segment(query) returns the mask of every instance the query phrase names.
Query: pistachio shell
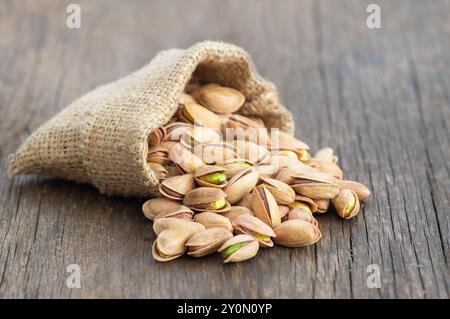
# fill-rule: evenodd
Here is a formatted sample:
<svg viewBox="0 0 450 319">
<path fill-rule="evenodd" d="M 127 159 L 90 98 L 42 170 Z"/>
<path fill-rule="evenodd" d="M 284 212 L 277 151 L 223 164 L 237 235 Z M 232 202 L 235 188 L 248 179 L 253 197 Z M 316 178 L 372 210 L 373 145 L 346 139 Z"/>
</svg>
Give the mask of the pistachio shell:
<svg viewBox="0 0 450 319">
<path fill-rule="evenodd" d="M 192 220 L 194 215 L 193 211 L 188 208 L 185 206 L 181 205 L 177 210 L 171 211 L 162 212 L 156 215 L 154 219 L 155 221 L 162 218 L 175 218 L 187 220 Z"/>
<path fill-rule="evenodd" d="M 357 215 L 360 209 L 360 205 L 357 194 L 353 190 L 345 189 L 340 191 L 338 195 L 332 200 L 334 206 L 339 216 L 344 219 L 349 219 Z"/>
<path fill-rule="evenodd" d="M 232 222 L 233 220 L 242 215 L 254 215 L 252 211 L 248 208 L 243 206 L 231 206 L 230 210 L 228 212 L 222 213 L 221 214 L 222 216 L 227 218 L 228 219 Z"/>
<path fill-rule="evenodd" d="M 297 139 L 293 136 L 282 131 L 278 131 L 279 139 L 279 149 L 283 149 L 296 150 L 300 149 L 309 150 L 309 146 L 305 143 Z"/>
<path fill-rule="evenodd" d="M 221 129 L 221 121 L 219 117 L 215 114 L 206 108 L 199 104 L 195 103 L 188 103 L 180 110 L 179 114 L 180 118 L 189 123 L 194 124 L 194 122 L 200 126 L 212 128 L 217 129 Z"/>
<path fill-rule="evenodd" d="M 295 158 L 281 154 L 272 154 L 270 158 L 270 163 L 279 169 L 279 170 L 283 168 L 290 167 L 294 167 L 298 165 L 302 165 L 302 161 L 301 163 L 295 156 Z"/>
<path fill-rule="evenodd" d="M 240 234 L 233 237 L 226 241 L 217 251 L 223 254 L 230 248 L 234 246 L 235 248 L 228 256 L 224 256 L 224 263 L 234 262 L 238 262 L 250 259 L 256 255 L 259 249 L 259 245 L 257 240 L 250 236 L 244 234 Z"/>
<path fill-rule="evenodd" d="M 169 151 L 165 148 L 161 146 L 156 146 L 149 149 L 148 148 L 147 159 L 148 162 L 157 163 L 162 165 L 166 164 L 170 161 L 169 158 Z"/>
<path fill-rule="evenodd" d="M 194 175 L 196 183 L 201 186 L 221 188 L 227 186 L 227 180 L 223 168 L 219 166 L 209 165 L 205 165 L 198 167 L 195 171 Z"/>
<path fill-rule="evenodd" d="M 318 223 L 316 219 L 315 219 L 310 211 L 300 208 L 294 208 L 289 211 L 288 216 L 287 216 L 289 220 L 296 219 L 300 219 L 311 223 L 316 226 L 318 226 Z"/>
<path fill-rule="evenodd" d="M 258 165 L 254 167 L 254 170 L 260 173 L 260 178 L 270 178 L 274 176 L 278 171 L 278 167 L 268 164 L 264 164 L 266 165 Z"/>
<path fill-rule="evenodd" d="M 148 137 L 148 144 L 151 146 L 156 146 L 160 144 L 164 140 L 166 136 L 166 132 L 164 127 L 158 127 L 151 132 Z"/>
<path fill-rule="evenodd" d="M 235 204 L 251 192 L 251 191 L 256 185 L 258 181 L 259 177 L 259 172 L 254 171 L 252 167 L 249 167 L 239 172 L 229 180 L 228 185 L 224 189 L 224 191 L 227 195 L 227 199 L 230 204 Z"/>
<path fill-rule="evenodd" d="M 253 167 L 255 165 L 254 164 L 250 162 L 243 159 L 238 158 L 234 158 L 218 163 L 217 165 L 222 167 L 227 178 L 228 179 L 230 179 L 239 172 L 249 167 Z"/>
<path fill-rule="evenodd" d="M 170 199 L 177 200 L 181 200 L 184 198 L 185 194 L 192 190 L 195 186 L 193 174 L 182 174 L 184 175 L 174 176 L 166 179 L 160 184 L 159 191 L 161 194 Z"/>
<path fill-rule="evenodd" d="M 338 165 L 332 162 L 324 160 L 316 159 L 310 159 L 306 164 L 316 169 L 321 172 L 327 173 L 333 176 L 338 179 L 343 179 L 343 172 Z"/>
<path fill-rule="evenodd" d="M 201 224 L 197 223 L 193 221 L 175 218 L 162 218 L 154 221 L 153 226 L 154 232 L 158 235 L 162 232 L 167 229 L 173 229 L 182 231 L 186 232 L 191 235 L 197 232 L 204 230 L 206 228 Z"/>
<path fill-rule="evenodd" d="M 245 196 L 244 197 L 243 199 L 236 203 L 236 206 L 241 206 L 246 207 L 251 210 L 252 208 L 252 197 L 253 197 L 252 193 L 250 193 Z"/>
<path fill-rule="evenodd" d="M 227 128 L 240 128 L 244 129 L 253 128 L 265 128 L 264 124 L 260 121 L 256 121 L 246 116 L 241 115 L 237 114 L 231 114 L 228 118 L 225 124 L 226 129 Z"/>
<path fill-rule="evenodd" d="M 149 219 L 153 220 L 158 214 L 167 213 L 171 213 L 175 211 L 181 207 L 180 203 L 176 201 L 171 200 L 164 198 L 156 198 L 148 200 L 143 204 L 142 208 L 144 215 Z"/>
<path fill-rule="evenodd" d="M 283 221 L 287 219 L 288 219 L 288 214 L 290 210 L 290 208 L 286 206 L 280 205 L 279 206 L 280 217 L 281 221 Z"/>
<path fill-rule="evenodd" d="M 179 257 L 185 253 L 186 249 L 185 244 L 190 236 L 188 233 L 182 230 L 174 229 L 166 229 L 160 233 L 155 241 L 154 241 L 152 249 L 152 254 L 155 260 L 162 262 L 169 261 Z"/>
<path fill-rule="evenodd" d="M 195 103 L 197 102 L 192 95 L 188 94 L 183 92 L 184 93 L 181 93 L 179 98 L 178 99 L 178 104 L 179 106 L 183 106 L 188 103 Z"/>
<path fill-rule="evenodd" d="M 153 171 L 158 180 L 164 180 L 167 176 L 168 172 L 166 168 L 162 165 L 157 163 L 153 163 L 152 162 L 148 163 L 149 168 Z"/>
<path fill-rule="evenodd" d="M 237 149 L 240 157 L 252 162 L 256 164 L 267 164 L 270 160 L 270 152 L 264 147 L 255 143 L 243 140 L 234 140 L 234 145 Z"/>
<path fill-rule="evenodd" d="M 220 227 L 225 229 L 230 232 L 234 231 L 233 230 L 233 227 L 230 220 L 227 218 L 223 216 L 216 213 L 207 212 L 203 212 L 195 215 L 194 221 L 203 225 L 206 229 L 211 228 L 215 228 Z"/>
<path fill-rule="evenodd" d="M 259 219 L 254 216 L 248 215 L 242 215 L 233 220 L 232 224 L 236 233 L 238 233 L 250 235 L 256 238 L 262 247 L 272 247 L 274 242 L 269 238 L 275 236 L 275 235 L 271 227 L 266 224 Z"/>
<path fill-rule="evenodd" d="M 316 209 L 315 213 L 324 213 L 327 211 L 330 204 L 330 199 L 315 199 L 314 201 L 317 205 L 317 211 Z"/>
<path fill-rule="evenodd" d="M 276 227 L 281 223 L 281 219 L 277 202 L 271 193 L 263 183 L 254 189 L 252 197 L 252 208 L 254 215 L 268 225 L 272 227 Z"/>
<path fill-rule="evenodd" d="M 194 154 L 190 150 L 186 148 L 180 143 L 179 143 L 173 147 L 170 156 L 171 160 L 177 165 L 182 172 L 187 173 L 193 173 L 196 169 L 205 164 L 199 157 Z"/>
<path fill-rule="evenodd" d="M 184 122 L 174 122 L 165 126 L 165 128 L 167 133 L 166 137 L 166 141 L 174 141 L 178 142 L 188 131 L 193 130 L 194 126 L 192 124 Z"/>
<path fill-rule="evenodd" d="M 229 210 L 231 206 L 225 199 L 226 195 L 221 189 L 208 187 L 198 187 L 185 195 L 183 202 L 186 206 L 194 210 L 199 211 L 205 211 L 224 212 Z M 210 204 L 224 200 L 224 206 L 215 210 Z"/>
<path fill-rule="evenodd" d="M 312 213 L 317 212 L 318 208 L 317 203 L 312 199 L 311 198 L 299 195 L 296 195 L 295 201 L 289 205 L 292 208 L 298 208 L 307 209 L 311 211 Z"/>
<path fill-rule="evenodd" d="M 199 87 L 193 94 L 198 101 L 213 112 L 225 114 L 226 113 L 234 113 L 244 104 L 245 100 L 245 96 L 240 92 L 234 89 L 222 86 L 212 83 Z"/>
<path fill-rule="evenodd" d="M 292 219 L 284 222 L 274 229 L 276 236 L 274 240 L 277 245 L 288 247 L 300 247 L 310 245 L 316 243 L 321 237 L 321 233 L 318 227 L 311 223 L 300 219 Z"/>
<path fill-rule="evenodd" d="M 275 178 L 276 179 L 289 185 L 291 185 L 292 184 L 294 180 L 293 176 L 303 173 L 314 171 L 316 170 L 302 163 L 298 163 L 297 165 L 284 168 L 281 168 Z"/>
<path fill-rule="evenodd" d="M 298 194 L 315 199 L 331 199 L 335 197 L 339 192 L 339 188 L 335 183 L 335 179 L 330 176 L 329 174 L 320 172 L 319 173 L 313 172 L 304 173 L 293 176 L 293 181 L 291 186 Z"/>
<path fill-rule="evenodd" d="M 227 143 L 219 142 L 214 143 L 210 143 L 204 144 L 203 143 L 201 151 L 202 152 L 201 157 L 206 164 L 213 164 L 221 163 L 229 161 L 237 160 L 239 157 L 237 150 L 233 145 Z"/>
<path fill-rule="evenodd" d="M 370 196 L 370 192 L 368 188 L 364 185 L 361 183 L 355 181 L 345 180 L 338 180 L 335 182 L 340 189 L 349 189 L 353 191 L 357 194 L 359 200 L 362 201 L 366 199 Z"/>
<path fill-rule="evenodd" d="M 287 184 L 271 178 L 261 178 L 262 181 L 266 187 L 271 193 L 279 205 L 286 205 L 291 203 L 295 201 L 295 197 L 296 195 L 294 190 Z"/>
<path fill-rule="evenodd" d="M 219 248 L 229 239 L 233 237 L 233 234 L 229 231 L 223 228 L 219 227 L 213 227 L 197 233 L 191 236 L 187 242 L 186 245 L 188 249 L 188 254 L 194 257 L 202 257 L 214 253 Z"/>
<path fill-rule="evenodd" d="M 216 130 L 211 128 L 195 126 L 194 127 L 185 131 L 181 138 L 181 143 L 188 147 L 194 146 L 198 144 L 207 143 L 213 143 L 221 141 L 221 134 Z"/>
</svg>

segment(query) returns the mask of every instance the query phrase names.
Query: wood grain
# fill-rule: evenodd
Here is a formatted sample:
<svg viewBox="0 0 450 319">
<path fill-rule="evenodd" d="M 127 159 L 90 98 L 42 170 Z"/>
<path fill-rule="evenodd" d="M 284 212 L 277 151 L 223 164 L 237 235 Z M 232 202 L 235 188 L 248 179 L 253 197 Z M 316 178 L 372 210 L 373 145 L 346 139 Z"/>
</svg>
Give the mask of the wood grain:
<svg viewBox="0 0 450 319">
<path fill-rule="evenodd" d="M 371 1 L 344 0 L 314 1 L 275 0 L 231 1 L 78 1 L 82 11 L 82 29 L 66 29 L 66 6 L 73 1 L 22 1 L 0 0 L 0 275 L 0 298 L 84 298 L 88 297 L 165 298 L 449 298 L 450 124 L 450 6 L 448 1 L 381 1 L 382 29 L 368 29 L 366 7 Z M 324 238 L 316 245 L 302 249 L 273 249 L 261 251 L 256 259 L 236 265 L 222 265 L 219 255 L 199 260 L 187 257 L 163 265 L 151 259 L 152 225 L 139 211 L 143 200 L 104 197 L 90 186 L 39 177 L 18 177 L 10 180 L 6 174 L 7 157 L 32 131 L 75 98 L 95 87 L 133 71 L 148 61 L 160 50 L 173 47 L 185 47 L 204 39 L 217 39 L 243 46 L 253 57 L 259 71 L 278 86 L 284 102 L 295 115 L 298 136 L 313 147 L 330 146 L 336 148 L 346 175 L 370 186 L 372 196 L 358 217 L 350 221 L 342 221 L 332 212 L 318 217 Z M 82 289 L 68 289 L 66 267 L 70 264 L 81 265 Z M 368 289 L 366 282 L 370 263 L 381 266 L 381 289 Z"/>
</svg>

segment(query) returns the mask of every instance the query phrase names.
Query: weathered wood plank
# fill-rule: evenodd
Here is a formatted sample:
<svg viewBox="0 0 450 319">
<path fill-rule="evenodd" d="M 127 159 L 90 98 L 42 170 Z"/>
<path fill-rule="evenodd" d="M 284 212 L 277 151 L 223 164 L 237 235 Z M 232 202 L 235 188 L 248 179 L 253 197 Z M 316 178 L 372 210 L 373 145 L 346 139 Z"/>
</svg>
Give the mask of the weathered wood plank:
<svg viewBox="0 0 450 319">
<path fill-rule="evenodd" d="M 382 29 L 371 30 L 366 27 L 366 6 L 373 1 L 276 1 L 178 1 L 167 3 L 159 1 L 79 1 L 82 11 L 82 29 L 69 30 L 65 27 L 66 7 L 69 2 L 3 0 L 0 6 L 0 211 L 0 297 L 33 298 L 90 297 L 173 297 L 374 298 L 449 298 L 450 108 L 450 51 L 448 18 L 450 10 L 449 1 L 379 1 L 382 11 Z M 204 39 L 218 39 L 235 43 L 246 48 L 254 58 L 259 71 L 278 86 L 283 100 L 295 116 L 298 135 L 315 149 L 323 146 L 335 146 L 346 175 L 369 185 L 373 194 L 358 218 L 344 222 L 331 213 L 318 217 L 324 237 L 316 246 L 302 249 L 273 249 L 261 251 L 256 259 L 237 265 L 222 265 L 218 255 L 198 260 L 187 257 L 163 265 L 151 259 L 150 247 L 154 238 L 150 223 L 139 213 L 142 200 L 104 197 L 89 186 L 36 177 L 6 178 L 6 157 L 38 126 L 76 97 L 100 84 L 113 80 L 141 66 L 162 49 L 187 46 Z M 82 289 L 69 289 L 66 285 L 66 267 L 70 264 L 79 264 L 82 272 Z M 380 289 L 368 289 L 366 282 L 370 263 L 380 265 L 382 284 Z"/>
</svg>

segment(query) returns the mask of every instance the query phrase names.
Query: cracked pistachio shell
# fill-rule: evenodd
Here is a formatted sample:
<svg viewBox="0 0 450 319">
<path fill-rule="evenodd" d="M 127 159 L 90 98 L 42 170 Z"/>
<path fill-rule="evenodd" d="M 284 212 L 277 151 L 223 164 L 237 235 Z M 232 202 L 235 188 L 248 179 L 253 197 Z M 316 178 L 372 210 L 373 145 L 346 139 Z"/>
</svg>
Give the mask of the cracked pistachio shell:
<svg viewBox="0 0 450 319">
<path fill-rule="evenodd" d="M 347 189 L 343 189 L 339 193 L 332 201 L 337 213 L 341 218 L 345 219 L 349 219 L 355 216 L 359 213 L 360 208 L 360 204 L 356 193 Z"/>
<path fill-rule="evenodd" d="M 158 235 L 162 232 L 167 229 L 173 229 L 182 231 L 186 232 L 191 235 L 197 232 L 204 230 L 206 228 L 202 224 L 189 220 L 182 219 L 170 217 L 171 218 L 163 218 L 155 220 L 153 224 L 153 229 L 156 235 Z"/>
<path fill-rule="evenodd" d="M 327 173 L 331 175 L 340 180 L 344 179 L 343 178 L 343 172 L 340 167 L 336 164 L 332 162 L 324 160 L 316 159 L 312 159 L 305 163 L 321 172 Z"/>
<path fill-rule="evenodd" d="M 186 173 L 193 173 L 196 169 L 204 164 L 201 158 L 192 153 L 192 151 L 183 146 L 181 143 L 177 143 L 172 149 L 170 156 L 171 159 L 180 170 L 181 172 Z"/>
<path fill-rule="evenodd" d="M 260 178 L 272 178 L 278 171 L 278 167 L 274 165 L 269 164 L 265 164 L 263 165 L 258 165 L 254 167 L 254 170 L 260 173 Z"/>
<path fill-rule="evenodd" d="M 201 186 L 209 187 L 222 188 L 227 185 L 227 180 L 223 168 L 219 166 L 209 165 L 204 165 L 199 167 L 195 170 L 194 177 L 197 184 Z"/>
<path fill-rule="evenodd" d="M 262 182 L 271 193 L 279 205 L 286 205 L 291 203 L 295 201 L 295 197 L 296 195 L 294 190 L 287 184 L 271 178 L 261 178 Z"/>
<path fill-rule="evenodd" d="M 366 199 L 370 196 L 370 192 L 368 188 L 364 185 L 361 183 L 355 181 L 345 180 L 339 180 L 335 182 L 341 190 L 345 189 L 349 189 L 357 194 L 359 200 L 362 201 Z"/>
<path fill-rule="evenodd" d="M 148 163 L 149 168 L 153 171 L 158 180 L 164 180 L 167 176 L 168 172 L 166 168 L 162 165 L 157 163 L 153 163 L 152 162 Z"/>
<path fill-rule="evenodd" d="M 245 130 L 249 128 L 265 128 L 264 124 L 260 121 L 256 121 L 246 116 L 241 115 L 237 114 L 231 114 L 225 123 L 225 128 L 241 128 Z"/>
<path fill-rule="evenodd" d="M 206 229 L 211 228 L 216 228 L 218 227 L 223 228 L 228 231 L 231 232 L 233 231 L 233 227 L 230 220 L 227 218 L 223 216 L 216 213 L 207 212 L 203 212 L 195 215 L 194 221 L 203 225 Z"/>
<path fill-rule="evenodd" d="M 206 85 L 201 86 L 193 92 L 193 95 L 198 102 L 206 107 L 210 110 L 216 113 L 222 114 L 233 113 L 237 111 L 245 102 L 245 96 L 240 92 L 232 88 L 221 86 L 215 83 L 211 83 Z"/>
<path fill-rule="evenodd" d="M 335 183 L 335 179 L 330 175 L 326 173 L 320 172 L 307 172 L 309 173 L 304 173 L 293 176 L 293 181 L 291 186 L 298 194 L 315 199 L 331 199 L 335 197 L 339 192 L 339 188 Z"/>
<path fill-rule="evenodd" d="M 259 172 L 254 171 L 252 167 L 249 167 L 239 172 L 229 180 L 228 185 L 224 189 L 224 191 L 227 195 L 227 199 L 230 204 L 235 204 L 243 198 L 252 191 L 252 190 L 256 185 L 258 181 L 259 177 Z"/>
<path fill-rule="evenodd" d="M 291 209 L 287 206 L 281 205 L 279 205 L 279 209 L 281 221 L 283 221 L 287 219 L 288 219 L 288 214 L 290 210 Z"/>
<path fill-rule="evenodd" d="M 228 179 L 230 179 L 239 172 L 250 167 L 254 167 L 254 164 L 250 162 L 243 159 L 237 158 L 233 158 L 226 161 L 223 161 L 217 164 L 217 165 L 222 167 L 227 178 Z"/>
<path fill-rule="evenodd" d="M 188 123 L 194 124 L 194 122 L 200 126 L 216 129 L 220 129 L 222 121 L 217 115 L 201 105 L 196 103 L 189 102 L 183 106 L 179 111 L 179 117 L 183 120 Z"/>
<path fill-rule="evenodd" d="M 228 212 L 222 213 L 220 214 L 224 217 L 230 220 L 231 222 L 238 217 L 244 215 L 250 215 L 254 216 L 253 212 L 248 208 L 244 206 L 231 206 L 230 210 Z"/>
<path fill-rule="evenodd" d="M 162 212 L 156 215 L 154 219 L 155 221 L 160 219 L 163 218 L 175 218 L 187 220 L 192 220 L 194 216 L 194 212 L 185 206 L 181 205 L 177 210 L 171 211 Z"/>
<path fill-rule="evenodd" d="M 163 142 L 166 137 L 166 131 L 164 127 L 158 127 L 151 132 L 148 137 L 148 144 L 151 146 L 156 146 Z"/>
<path fill-rule="evenodd" d="M 244 234 L 240 234 L 233 237 L 226 241 L 218 250 L 219 253 L 222 253 L 224 259 L 224 263 L 239 262 L 247 260 L 254 257 L 257 253 L 259 249 L 259 245 L 257 240 L 253 237 Z"/>
<path fill-rule="evenodd" d="M 311 223 L 300 219 L 292 219 L 284 222 L 274 229 L 276 236 L 273 241 L 278 245 L 288 247 L 301 247 L 313 244 L 317 242 L 321 237 L 321 233 L 318 227 Z"/>
<path fill-rule="evenodd" d="M 334 153 L 333 149 L 329 147 L 324 147 L 316 152 L 314 156 L 314 159 L 316 159 L 328 161 L 333 163 L 337 163 L 338 162 L 338 158 Z"/>
<path fill-rule="evenodd" d="M 185 194 L 195 188 L 194 177 L 192 174 L 184 174 L 182 175 L 174 176 L 166 179 L 160 183 L 159 190 L 161 194 L 170 199 L 177 200 L 183 200 Z"/>
<path fill-rule="evenodd" d="M 193 130 L 194 126 L 192 124 L 184 122 L 172 122 L 174 123 L 167 124 L 165 127 L 167 133 L 166 140 L 167 141 L 174 141 L 178 142 L 183 137 L 185 133 L 191 130 Z"/>
<path fill-rule="evenodd" d="M 317 211 L 316 209 L 315 213 L 324 213 L 327 211 L 330 204 L 330 199 L 315 199 L 314 201 L 317 205 Z"/>
<path fill-rule="evenodd" d="M 214 253 L 229 239 L 233 237 L 233 234 L 229 231 L 221 227 L 213 227 L 197 233 L 191 236 L 185 245 L 188 249 L 188 255 L 195 257 L 202 257 Z"/>
<path fill-rule="evenodd" d="M 240 157 L 256 164 L 268 164 L 270 161 L 270 152 L 264 147 L 255 143 L 249 141 L 241 140 L 234 141 L 234 145 L 237 149 Z"/>
<path fill-rule="evenodd" d="M 280 169 L 275 178 L 276 179 L 289 185 L 290 185 L 294 182 L 293 176 L 303 173 L 311 172 L 316 170 L 302 163 L 299 163 L 294 166 L 285 167 Z"/>
<path fill-rule="evenodd" d="M 221 142 L 211 143 L 203 144 L 201 151 L 202 152 L 201 156 L 203 160 L 206 164 L 213 164 L 221 163 L 238 159 L 239 157 L 237 150 L 233 145 L 227 143 Z M 221 164 L 217 166 L 222 166 Z"/>
<path fill-rule="evenodd" d="M 199 144 L 206 143 L 213 143 L 221 141 L 221 134 L 216 130 L 211 128 L 196 126 L 192 128 L 185 131 L 180 140 L 183 144 L 189 148 Z"/>
<path fill-rule="evenodd" d="M 271 238 L 275 236 L 275 234 L 271 227 L 266 224 L 259 219 L 254 216 L 248 215 L 242 215 L 233 220 L 232 224 L 236 233 L 241 234 L 246 234 L 254 237 L 260 243 L 261 247 L 272 247 L 273 245 Z"/>
<path fill-rule="evenodd" d="M 148 149 L 147 158 L 147 162 L 157 163 L 162 165 L 166 164 L 170 161 L 169 158 L 169 151 L 165 148 L 160 145 L 158 146 L 152 147 Z"/>
<path fill-rule="evenodd" d="M 252 193 L 249 193 L 242 199 L 238 202 L 237 201 L 236 206 L 241 206 L 246 207 L 251 210 L 252 208 Z"/>
<path fill-rule="evenodd" d="M 302 165 L 303 163 L 301 162 L 296 158 L 282 154 L 276 153 L 277 154 L 272 154 L 270 158 L 270 163 L 276 167 L 280 170 L 287 167 L 295 167 L 298 165 Z"/>
<path fill-rule="evenodd" d="M 291 208 L 299 208 L 311 211 L 312 213 L 317 212 L 318 208 L 317 203 L 312 199 L 311 198 L 299 195 L 296 195 L 295 201 L 288 206 Z"/>
<path fill-rule="evenodd" d="M 220 189 L 209 187 L 199 187 L 186 194 L 183 201 L 184 205 L 196 211 L 207 211 L 220 213 L 221 212 L 225 212 L 229 210 L 231 206 L 226 199 L 227 194 Z"/>
<path fill-rule="evenodd" d="M 163 262 L 169 261 L 177 258 L 183 255 L 186 250 L 185 244 L 190 236 L 187 232 L 177 229 L 166 229 L 159 234 L 157 238 L 154 242 L 152 248 L 152 254 L 155 260 Z"/>
<path fill-rule="evenodd" d="M 290 210 L 287 217 L 288 217 L 288 220 L 296 219 L 300 219 L 311 223 L 316 226 L 318 226 L 318 223 L 316 219 L 315 219 L 310 211 L 300 208 L 295 208 Z"/>
<path fill-rule="evenodd" d="M 142 209 L 144 214 L 148 219 L 152 220 L 158 215 L 164 213 L 171 213 L 175 211 L 180 208 L 181 204 L 179 202 L 171 200 L 164 198 L 155 198 L 148 200 L 143 204 Z"/>
<path fill-rule="evenodd" d="M 277 202 L 272 194 L 264 184 L 260 184 L 253 190 L 252 197 L 252 210 L 255 216 L 268 225 L 272 227 L 276 227 L 281 223 L 281 219 Z"/>
</svg>

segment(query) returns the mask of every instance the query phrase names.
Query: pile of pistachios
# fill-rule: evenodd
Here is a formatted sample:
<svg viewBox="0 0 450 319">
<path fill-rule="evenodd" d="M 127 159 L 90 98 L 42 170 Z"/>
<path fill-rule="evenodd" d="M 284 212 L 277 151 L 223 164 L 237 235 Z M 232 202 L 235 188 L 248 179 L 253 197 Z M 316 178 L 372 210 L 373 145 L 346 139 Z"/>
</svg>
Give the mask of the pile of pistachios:
<svg viewBox="0 0 450 319">
<path fill-rule="evenodd" d="M 260 249 L 276 246 L 299 247 L 315 244 L 322 237 L 318 222 L 313 215 L 325 213 L 331 205 L 341 218 L 348 219 L 357 215 L 360 209 L 360 202 L 366 199 L 370 193 L 367 187 L 360 183 L 344 179 L 344 173 L 337 164 L 338 158 L 330 147 L 319 149 L 312 157 L 308 145 L 292 136 L 274 128 L 266 128 L 263 120 L 257 115 L 245 116 L 237 113 L 245 103 L 246 97 L 237 90 L 212 83 L 204 85 L 192 82 L 178 100 L 178 110 L 168 124 L 152 131 L 148 138 L 148 164 L 160 180 L 159 192 L 161 197 L 150 199 L 143 204 L 143 211 L 146 217 L 153 220 L 153 229 L 157 236 L 152 249 L 153 257 L 158 261 L 164 262 L 178 258 L 186 252 L 193 257 L 201 257 L 217 252 L 221 253 L 225 263 L 243 261 L 254 257 Z"/>
</svg>

